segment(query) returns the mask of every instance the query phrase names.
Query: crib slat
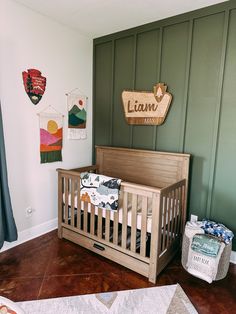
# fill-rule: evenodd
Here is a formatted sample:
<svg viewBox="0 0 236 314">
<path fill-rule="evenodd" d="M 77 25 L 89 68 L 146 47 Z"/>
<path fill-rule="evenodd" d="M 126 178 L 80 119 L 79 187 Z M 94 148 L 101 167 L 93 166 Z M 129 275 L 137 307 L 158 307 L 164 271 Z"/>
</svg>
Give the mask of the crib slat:
<svg viewBox="0 0 236 314">
<path fill-rule="evenodd" d="M 80 229 L 81 229 L 81 205 L 82 207 L 81 203 L 82 203 L 80 199 L 80 179 L 78 179 L 77 195 L 77 228 Z"/>
<path fill-rule="evenodd" d="M 102 208 L 98 208 L 98 223 L 97 234 L 98 238 L 100 238 L 101 240 L 102 236 L 102 222 L 103 210 Z"/>
<path fill-rule="evenodd" d="M 176 228 L 176 234 L 179 235 L 179 224 L 180 218 L 181 204 L 182 200 L 181 197 L 182 199 L 181 192 L 181 187 L 179 187 L 178 190 L 178 200 L 177 209 L 177 213 Z"/>
<path fill-rule="evenodd" d="M 113 229 L 113 242 L 116 246 L 118 243 L 118 226 L 119 218 L 118 214 L 119 216 L 119 211 L 115 211 L 117 212 L 114 212 L 114 216 Z"/>
<path fill-rule="evenodd" d="M 83 223 L 83 228 L 84 232 L 87 232 L 88 222 L 88 204 L 89 206 L 88 202 L 84 202 L 84 207 L 83 214 L 84 218 Z"/>
<path fill-rule="evenodd" d="M 108 243 L 110 239 L 110 210 L 106 210 L 106 215 L 105 230 L 105 239 Z"/>
<path fill-rule="evenodd" d="M 141 222 L 141 247 L 140 252 L 141 256 L 146 256 L 146 248 L 147 224 L 147 212 L 148 198 L 146 197 L 142 197 L 142 205 Z"/>
<path fill-rule="evenodd" d="M 181 224 L 180 229 L 181 227 L 180 233 L 184 234 L 184 231 L 186 219 L 186 194 L 185 196 L 186 190 L 186 186 L 182 186 L 181 189 L 181 217 L 180 215 L 181 219 Z"/>
<path fill-rule="evenodd" d="M 168 221 L 167 236 L 167 247 L 168 249 L 170 238 L 170 220 L 171 222 L 170 218 L 172 213 L 173 207 L 172 209 L 173 204 L 172 193 L 168 193 L 168 211 L 167 209 L 168 213 Z"/>
<path fill-rule="evenodd" d="M 163 227 L 162 242 L 162 251 L 164 251 L 166 247 L 165 248 L 166 232 L 166 225 L 167 209 L 167 196 L 164 196 L 163 209 Z"/>
<path fill-rule="evenodd" d="M 171 217 L 170 226 L 170 234 L 169 243 L 171 244 L 173 240 L 174 236 L 173 231 L 175 219 L 175 215 L 176 199 L 176 189 L 174 189 L 171 194 L 172 200 L 171 205 L 172 203 L 171 210 L 171 214 L 170 219 Z"/>
<path fill-rule="evenodd" d="M 126 192 L 124 192 L 123 197 L 123 203 L 122 222 L 122 247 L 125 248 L 127 247 L 127 226 L 128 210 L 128 193 Z"/>
<path fill-rule="evenodd" d="M 170 233 L 170 243 L 171 243 L 174 237 L 174 233 L 173 232 L 174 228 L 175 216 L 176 198 L 176 190 L 175 188 L 172 192 L 172 210 L 171 214 L 172 212 L 171 218 Z"/>
<path fill-rule="evenodd" d="M 183 194 L 184 196 L 183 191 L 184 187 L 182 185 L 180 188 L 180 197 L 179 212 L 178 226 L 177 231 L 178 229 L 178 234 L 180 234 L 183 229 L 181 230 L 179 230 L 183 227 L 181 226 L 186 222 L 181 221 L 183 220 L 182 214 L 183 206 Z"/>
<path fill-rule="evenodd" d="M 131 223 L 131 250 L 132 252 L 136 252 L 136 244 L 137 226 L 137 194 L 133 194 L 132 197 L 132 202 Z"/>
<path fill-rule="evenodd" d="M 181 197 L 182 199 L 181 192 L 181 187 L 178 188 L 179 202 L 177 208 L 177 219 L 176 228 L 176 232 L 179 236 L 180 229 L 179 231 L 179 228 L 181 217 L 180 217 L 181 215 L 181 201 L 182 203 Z"/>
<path fill-rule="evenodd" d="M 177 217 L 177 209 L 179 201 L 178 197 L 179 197 L 178 189 L 175 189 L 174 192 L 175 203 L 174 204 L 174 218 L 172 219 L 173 227 L 172 231 L 173 239 L 177 238 L 176 237 L 176 233 Z"/>
<path fill-rule="evenodd" d="M 69 195 L 69 180 L 66 176 L 65 178 L 65 194 L 64 192 L 65 196 L 65 223 L 68 224 L 68 219 L 69 203 L 68 199 Z"/>
<path fill-rule="evenodd" d="M 92 203 L 91 205 L 90 220 L 90 232 L 93 236 L 95 232 L 95 207 Z"/>
<path fill-rule="evenodd" d="M 74 212 L 75 210 L 75 179 L 73 176 L 71 179 L 71 226 L 73 226 L 74 228 L 75 222 Z"/>
</svg>

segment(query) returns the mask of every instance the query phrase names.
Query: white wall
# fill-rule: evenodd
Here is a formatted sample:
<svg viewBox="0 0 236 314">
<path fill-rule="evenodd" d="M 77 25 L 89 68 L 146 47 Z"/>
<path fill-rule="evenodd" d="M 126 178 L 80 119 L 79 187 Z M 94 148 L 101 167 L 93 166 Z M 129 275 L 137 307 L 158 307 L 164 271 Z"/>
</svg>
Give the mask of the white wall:
<svg viewBox="0 0 236 314">
<path fill-rule="evenodd" d="M 9 184 L 14 215 L 19 232 L 47 222 L 57 217 L 57 177 L 56 168 L 70 168 L 90 164 L 92 152 L 92 104 L 91 100 L 92 88 L 92 41 L 75 31 L 55 22 L 20 5 L 11 0 L 0 0 L 0 96 L 2 108 L 8 171 Z M 39 125 L 37 113 L 49 105 L 51 105 L 65 115 L 63 149 L 63 162 L 40 164 L 39 143 Z M 88 135 L 86 140 L 79 140 L 69 141 L 66 137 L 67 133 L 66 126 L 67 119 L 66 112 L 66 98 L 65 93 L 77 87 L 88 96 Z M 38 105 L 33 105 L 24 90 L 21 72 L 30 68 L 38 68 L 47 79 L 46 91 Z M 31 218 L 26 218 L 25 209 L 31 205 L 35 210 Z"/>
</svg>

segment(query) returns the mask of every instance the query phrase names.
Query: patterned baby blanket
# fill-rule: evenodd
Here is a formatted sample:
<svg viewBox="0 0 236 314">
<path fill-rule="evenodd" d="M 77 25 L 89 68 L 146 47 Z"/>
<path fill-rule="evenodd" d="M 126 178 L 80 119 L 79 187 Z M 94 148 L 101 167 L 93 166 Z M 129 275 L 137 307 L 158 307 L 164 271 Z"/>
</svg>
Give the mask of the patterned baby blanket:
<svg viewBox="0 0 236 314">
<path fill-rule="evenodd" d="M 232 240 L 234 236 L 233 232 L 225 226 L 222 224 L 212 221 L 205 219 L 202 222 L 202 228 L 206 234 L 209 234 L 219 238 L 222 241 L 226 244 L 229 244 Z"/>
<path fill-rule="evenodd" d="M 116 211 L 118 208 L 118 202 L 119 192 L 121 181 L 121 179 L 119 179 L 97 174 L 85 172 L 80 174 L 80 200 L 88 202 L 98 207 Z"/>
</svg>

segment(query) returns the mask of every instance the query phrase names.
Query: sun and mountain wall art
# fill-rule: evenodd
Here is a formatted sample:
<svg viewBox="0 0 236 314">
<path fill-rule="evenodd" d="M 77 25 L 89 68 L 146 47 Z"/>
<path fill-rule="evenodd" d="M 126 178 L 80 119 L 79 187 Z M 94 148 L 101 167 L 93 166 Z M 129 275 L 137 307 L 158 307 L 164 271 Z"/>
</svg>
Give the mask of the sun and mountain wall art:
<svg viewBox="0 0 236 314">
<path fill-rule="evenodd" d="M 87 98 L 88 97 L 75 94 L 69 94 L 67 99 L 68 105 L 68 139 L 85 139 L 87 136 L 86 132 L 87 110 Z"/>
<path fill-rule="evenodd" d="M 63 124 L 63 116 L 60 114 L 47 113 L 43 112 L 39 114 L 40 120 L 40 151 L 41 163 L 46 163 L 58 161 L 62 161 L 62 152 Z"/>
</svg>

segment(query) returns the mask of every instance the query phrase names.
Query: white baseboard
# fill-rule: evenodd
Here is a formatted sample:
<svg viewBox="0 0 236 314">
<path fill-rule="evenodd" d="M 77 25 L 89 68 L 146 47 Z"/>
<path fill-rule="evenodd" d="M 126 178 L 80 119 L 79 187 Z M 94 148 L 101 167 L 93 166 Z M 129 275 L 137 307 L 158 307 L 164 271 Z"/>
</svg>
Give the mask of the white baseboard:
<svg viewBox="0 0 236 314">
<path fill-rule="evenodd" d="M 232 251 L 231 254 L 230 262 L 234 264 L 236 264 L 236 251 Z"/>
<path fill-rule="evenodd" d="M 36 226 L 30 228 L 25 230 L 18 233 L 18 240 L 10 243 L 9 242 L 5 242 L 1 250 L 0 251 L 1 252 L 5 251 L 18 245 L 28 241 L 39 236 L 51 231 L 57 228 L 58 224 L 58 219 L 56 218 L 54 219 Z"/>
</svg>

